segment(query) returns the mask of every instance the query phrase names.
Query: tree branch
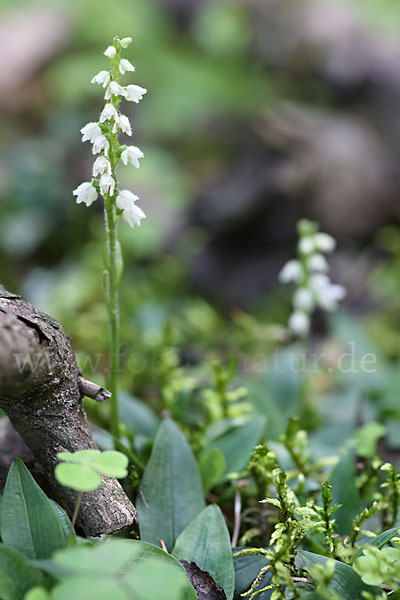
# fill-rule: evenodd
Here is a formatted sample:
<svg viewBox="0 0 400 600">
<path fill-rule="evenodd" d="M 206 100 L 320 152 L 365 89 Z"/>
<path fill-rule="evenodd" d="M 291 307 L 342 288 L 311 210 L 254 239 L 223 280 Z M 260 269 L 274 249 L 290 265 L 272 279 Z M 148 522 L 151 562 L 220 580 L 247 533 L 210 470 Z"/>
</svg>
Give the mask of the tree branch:
<svg viewBox="0 0 400 600">
<path fill-rule="evenodd" d="M 60 485 L 54 477 L 54 469 L 58 461 L 56 457 L 57 452 L 96 448 L 89 430 L 83 406 L 83 395 L 93 393 L 103 399 L 107 398 L 107 391 L 83 379 L 69 341 L 60 324 L 51 317 L 37 310 L 19 296 L 11 294 L 0 284 L 0 405 L 38 462 L 42 465 L 56 500 L 72 515 L 76 500 L 76 493 Z M 84 494 L 77 525 L 89 536 L 97 536 L 103 533 L 111 533 L 136 525 L 136 511 L 116 479 L 104 478 L 102 484 L 97 490 Z"/>
</svg>

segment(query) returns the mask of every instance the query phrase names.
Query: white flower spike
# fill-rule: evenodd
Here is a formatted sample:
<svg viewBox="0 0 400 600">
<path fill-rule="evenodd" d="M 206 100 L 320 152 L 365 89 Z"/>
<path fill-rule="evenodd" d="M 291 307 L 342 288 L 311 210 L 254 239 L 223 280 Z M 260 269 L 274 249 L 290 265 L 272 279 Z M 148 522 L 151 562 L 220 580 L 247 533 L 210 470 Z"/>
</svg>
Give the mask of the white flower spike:
<svg viewBox="0 0 400 600">
<path fill-rule="evenodd" d="M 347 295 L 344 287 L 332 283 L 327 273 L 329 266 L 323 253 L 332 252 L 336 245 L 335 239 L 328 234 L 319 232 L 317 224 L 303 219 L 298 224 L 300 239 L 298 243 L 298 260 L 292 260 L 285 264 L 278 277 L 281 283 L 294 283 L 298 286 L 293 295 L 293 312 L 289 319 L 288 326 L 291 333 L 296 336 L 305 337 L 309 334 L 312 312 L 316 306 L 326 311 L 335 311 L 338 307 L 338 303 Z"/>
<path fill-rule="evenodd" d="M 95 188 L 91 182 L 84 182 L 77 187 L 73 192 L 73 195 L 77 196 L 76 203 L 84 203 L 88 208 L 92 203 L 97 200 L 98 194 Z"/>
<path fill-rule="evenodd" d="M 139 225 L 146 216 L 142 209 L 136 204 L 138 197 L 127 189 L 119 191 L 117 186 L 116 171 L 119 162 L 125 165 L 132 165 L 136 168 L 140 167 L 140 159 L 144 156 L 141 149 L 133 145 L 121 147 L 118 138 L 119 132 L 132 136 L 132 128 L 129 118 L 120 112 L 119 105 L 123 99 L 136 103 L 140 101 L 147 90 L 140 86 L 133 84 L 123 87 L 120 82 L 120 77 L 128 72 L 134 72 L 135 68 L 128 59 L 120 57 L 121 48 L 127 48 L 132 40 L 129 36 L 120 40 L 116 37 L 113 45 L 108 47 L 104 53 L 110 62 L 110 70 L 101 70 L 91 79 L 92 83 L 101 85 L 106 89 L 105 94 L 106 103 L 101 112 L 98 122 L 90 122 L 81 129 L 82 141 L 90 141 L 92 145 L 92 151 L 94 155 L 99 154 L 94 161 L 92 172 L 95 179 L 91 182 L 86 182 L 80 185 L 73 193 L 77 198 L 77 203 L 85 203 L 88 207 L 96 200 L 99 192 L 103 196 L 106 210 L 105 212 L 109 231 L 110 219 L 114 220 L 115 226 L 121 216 L 131 227 Z"/>
<path fill-rule="evenodd" d="M 125 165 L 132 164 L 135 168 L 140 168 L 139 159 L 144 157 L 143 153 L 138 147 L 134 146 L 128 146 L 123 151 L 121 155 L 121 160 Z"/>
<path fill-rule="evenodd" d="M 93 180 L 79 185 L 73 192 L 77 202 L 89 206 L 95 202 L 99 192 L 103 196 L 106 239 L 104 265 L 106 306 L 110 325 L 109 348 L 111 360 L 110 368 L 111 376 L 110 386 L 111 394 L 111 430 L 114 437 L 119 440 L 118 390 L 119 336 L 120 329 L 119 318 L 118 283 L 121 276 L 120 246 L 118 239 L 118 225 L 121 218 L 127 222 L 130 227 L 139 226 L 146 215 L 136 203 L 139 197 L 128 190 L 118 190 L 117 169 L 120 162 L 139 167 L 139 158 L 143 157 L 142 151 L 135 146 L 121 147 L 118 133 L 123 132 L 131 136 L 132 130 L 129 118 L 120 112 L 120 103 L 125 99 L 138 103 L 146 92 L 144 88 L 131 84 L 124 88 L 119 81 L 124 74 L 135 70 L 131 62 L 121 56 L 121 49 L 128 47 L 132 40 L 129 36 L 122 39 L 115 37 L 113 43 L 103 53 L 109 60 L 109 71 L 103 70 L 94 75 L 90 82 L 102 85 L 105 90 L 106 103 L 100 114 L 99 122 L 90 122 L 81 129 L 82 141 L 91 141 L 93 154 L 99 154 L 93 162 Z"/>
</svg>

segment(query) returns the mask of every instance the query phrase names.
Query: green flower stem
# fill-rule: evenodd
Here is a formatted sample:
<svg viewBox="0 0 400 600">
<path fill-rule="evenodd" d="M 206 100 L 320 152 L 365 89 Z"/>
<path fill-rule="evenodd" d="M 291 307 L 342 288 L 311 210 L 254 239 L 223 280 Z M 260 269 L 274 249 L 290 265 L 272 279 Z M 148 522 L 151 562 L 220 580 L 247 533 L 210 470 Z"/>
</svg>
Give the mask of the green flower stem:
<svg viewBox="0 0 400 600">
<path fill-rule="evenodd" d="M 81 503 L 83 497 L 83 493 L 82 491 L 78 493 L 76 506 L 75 507 L 69 531 L 66 542 L 66 547 L 68 547 L 70 540 L 72 536 L 77 519 L 78 514 Z"/>
<path fill-rule="evenodd" d="M 120 260 L 119 257 L 119 246 L 117 232 L 117 221 L 115 205 L 112 203 L 112 199 L 108 193 L 105 197 L 105 223 L 107 240 L 106 247 L 105 286 L 106 301 L 109 319 L 109 351 L 111 364 L 110 365 L 110 380 L 109 387 L 112 394 L 110 401 L 110 424 L 112 434 L 118 441 L 120 437 L 119 424 L 118 397 L 119 346 L 120 342 L 119 296 L 118 291 L 119 269 Z"/>
</svg>

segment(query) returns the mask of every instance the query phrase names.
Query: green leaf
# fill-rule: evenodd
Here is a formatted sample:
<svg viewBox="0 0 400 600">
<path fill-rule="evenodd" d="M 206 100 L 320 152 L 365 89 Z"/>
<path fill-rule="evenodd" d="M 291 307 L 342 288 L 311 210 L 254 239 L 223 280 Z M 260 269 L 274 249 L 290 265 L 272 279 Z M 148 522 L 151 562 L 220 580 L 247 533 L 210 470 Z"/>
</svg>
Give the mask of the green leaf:
<svg viewBox="0 0 400 600">
<path fill-rule="evenodd" d="M 204 508 L 204 502 L 202 484 L 197 464 L 192 452 L 185 438 L 173 421 L 166 419 L 160 425 L 154 444 L 153 449 L 142 479 L 141 490 L 137 498 L 137 506 L 141 538 L 145 541 L 158 545 L 161 538 L 165 543 L 167 547 L 171 551 L 177 537 L 183 530 Z"/>
<path fill-rule="evenodd" d="M 91 465 L 97 472 L 104 476 L 118 478 L 123 478 L 127 476 L 128 459 L 124 453 L 112 450 L 101 452 L 101 455 L 92 462 Z"/>
<path fill-rule="evenodd" d="M 99 578 L 94 576 L 87 576 L 83 577 L 72 577 L 65 580 L 53 590 L 52 600 L 126 600 L 130 600 L 127 592 L 123 590 L 115 580 Z"/>
<path fill-rule="evenodd" d="M 225 473 L 226 467 L 224 456 L 218 448 L 214 448 L 203 455 L 198 463 L 203 484 L 204 495 L 205 494 L 216 485 L 223 475 Z"/>
<path fill-rule="evenodd" d="M 0 544 L 0 596 L 1 600 L 22 600 L 29 589 L 40 584 L 42 579 L 42 575 L 39 570 L 29 564 L 28 560 L 21 554 L 13 549 Z"/>
<path fill-rule="evenodd" d="M 238 425 L 232 424 L 229 429 L 208 443 L 208 450 L 218 449 L 224 457 L 226 465 L 225 474 L 240 472 L 247 465 L 253 448 L 259 442 L 266 423 L 265 417 L 259 416 L 256 418 L 251 419 L 244 423 Z"/>
<path fill-rule="evenodd" d="M 362 597 L 362 592 L 365 591 L 375 594 L 380 591 L 379 588 L 369 586 L 363 583 L 360 577 L 351 566 L 335 560 L 335 569 L 334 576 L 328 587 L 334 593 L 344 600 L 354 600 Z M 334 560 L 323 556 L 301 550 L 298 554 L 302 561 L 307 571 L 315 565 L 319 565 L 326 566 L 327 562 Z"/>
<path fill-rule="evenodd" d="M 249 555 L 240 557 L 234 558 L 235 582 L 235 592 L 234 596 L 235 600 L 242 600 L 241 594 L 248 590 L 262 568 L 267 565 L 267 559 L 263 556 Z M 267 573 L 260 583 L 258 589 L 270 584 L 271 574 Z M 267 591 L 257 596 L 257 600 L 265 600 L 270 597 L 272 591 Z M 236 547 L 235 551 L 241 549 Z"/>
<path fill-rule="evenodd" d="M 102 452 L 98 450 L 82 450 L 73 453 L 65 452 L 58 453 L 57 456 L 62 462 L 58 464 L 55 470 L 55 475 L 58 481 L 63 485 L 77 491 L 92 491 L 98 487 L 101 483 L 101 476 L 122 478 L 127 476 L 128 459 L 123 453 L 113 450 L 109 450 Z"/>
<path fill-rule="evenodd" d="M 148 405 L 140 400 L 128 394 L 120 392 L 122 393 L 118 395 L 118 402 L 121 421 L 135 434 L 142 435 L 147 438 L 152 438 L 155 434 L 159 421 L 157 417 Z"/>
<path fill-rule="evenodd" d="M 349 535 L 352 529 L 352 524 L 353 520 L 359 512 L 361 508 L 361 502 L 355 480 L 355 469 L 354 460 L 351 453 L 346 453 L 341 458 L 339 462 L 335 467 L 332 472 L 329 480 L 332 485 L 333 499 L 333 503 L 342 505 L 335 513 L 335 518 L 340 535 Z"/>
<path fill-rule="evenodd" d="M 103 598 L 116 600 L 120 598 L 126 598 L 125 594 L 127 589 L 137 593 L 135 586 L 137 568 L 144 562 L 153 562 L 154 558 L 168 564 L 178 575 L 178 579 L 184 582 L 182 589 L 185 600 L 198 600 L 194 590 L 186 577 L 184 568 L 175 558 L 158 547 L 143 541 L 120 539 L 107 539 L 106 541 L 93 547 L 83 546 L 57 552 L 52 560 L 46 561 L 37 561 L 38 565 L 46 572 L 63 581 L 62 587 L 58 588 L 54 600 L 63 600 L 68 598 L 91 600 L 97 600 Z M 101 582 L 113 582 L 113 589 L 118 591 L 106 597 L 101 590 Z M 165 578 L 157 576 L 163 585 L 169 585 L 170 573 Z M 84 581 L 83 588 L 87 596 L 80 595 L 80 584 Z M 164 598 L 163 590 L 157 589 L 158 596 Z M 156 577 L 153 572 L 154 577 L 150 578 L 150 582 Z M 127 600 L 133 596 L 131 592 Z"/>
<path fill-rule="evenodd" d="M 55 550 L 64 547 L 66 539 L 65 516 L 61 516 L 59 510 L 55 508 L 54 503 L 48 499 L 21 460 L 16 457 L 11 466 L 7 478 L 0 510 L 1 516 L 1 537 L 4 544 L 21 552 L 29 558 L 49 558 Z"/>
<path fill-rule="evenodd" d="M 71 463 L 59 463 L 55 469 L 55 475 L 59 483 L 74 490 L 78 491 L 87 492 L 95 490 L 101 483 L 101 476 L 89 466 Z"/>
<path fill-rule="evenodd" d="M 25 595 L 24 600 L 52 600 L 50 595 L 48 591 L 44 588 L 39 586 L 33 588 Z"/>
<path fill-rule="evenodd" d="M 376 547 L 380 549 L 394 537 L 399 532 L 399 528 L 393 528 L 383 532 L 374 538 L 368 538 L 361 546 L 353 556 L 352 558 L 352 562 L 359 557 L 363 555 L 363 547 L 366 545 L 371 545 Z"/>
<path fill-rule="evenodd" d="M 134 594 L 135 600 L 175 600 L 183 600 L 188 584 L 185 572 L 180 571 L 167 561 L 161 557 L 143 561 L 135 566 L 130 573 L 125 576 L 124 582 L 129 585 Z M 193 597 L 196 598 L 195 592 Z"/>
<path fill-rule="evenodd" d="M 57 457 L 60 461 L 72 463 L 82 465 L 89 465 L 97 458 L 101 455 L 101 451 L 96 449 L 90 449 L 86 450 L 81 450 L 74 452 L 61 452 L 57 453 Z"/>
<path fill-rule="evenodd" d="M 204 509 L 184 530 L 177 539 L 172 553 L 176 558 L 196 563 L 199 568 L 210 573 L 218 586 L 224 589 L 228 600 L 232 600 L 233 596 L 235 579 L 231 546 L 229 533 L 223 516 L 219 507 L 214 504 Z"/>
</svg>

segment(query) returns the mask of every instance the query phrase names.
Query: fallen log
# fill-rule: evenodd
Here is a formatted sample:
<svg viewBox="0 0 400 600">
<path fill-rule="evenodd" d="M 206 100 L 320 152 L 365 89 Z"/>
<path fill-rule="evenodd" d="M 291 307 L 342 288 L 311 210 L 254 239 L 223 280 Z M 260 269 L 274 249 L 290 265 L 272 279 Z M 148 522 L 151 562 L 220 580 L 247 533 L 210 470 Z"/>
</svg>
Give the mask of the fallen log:
<svg viewBox="0 0 400 600">
<path fill-rule="evenodd" d="M 47 314 L 37 310 L 20 296 L 10 293 L 0 284 L 0 406 L 6 413 L 15 429 L 20 435 L 38 463 L 42 466 L 50 488 L 57 502 L 71 515 L 76 503 L 76 492 L 59 485 L 54 476 L 54 469 L 58 461 L 56 455 L 60 452 L 97 448 L 89 431 L 82 395 L 87 394 L 101 401 L 110 396 L 109 392 L 83 379 L 68 337 L 60 324 Z M 104 478 L 101 486 L 93 492 L 84 493 L 77 524 L 86 536 L 98 536 L 104 533 L 113 533 L 136 525 L 136 510 L 116 479 Z"/>
</svg>

